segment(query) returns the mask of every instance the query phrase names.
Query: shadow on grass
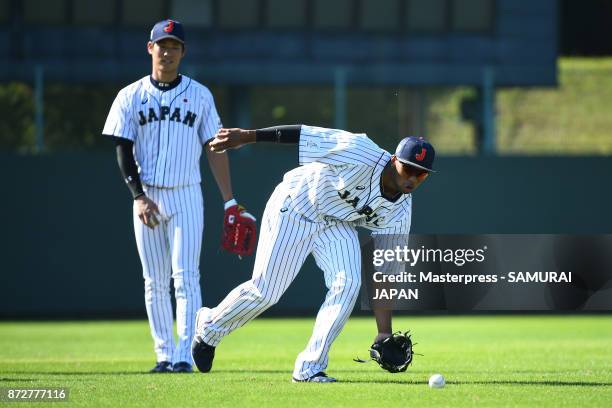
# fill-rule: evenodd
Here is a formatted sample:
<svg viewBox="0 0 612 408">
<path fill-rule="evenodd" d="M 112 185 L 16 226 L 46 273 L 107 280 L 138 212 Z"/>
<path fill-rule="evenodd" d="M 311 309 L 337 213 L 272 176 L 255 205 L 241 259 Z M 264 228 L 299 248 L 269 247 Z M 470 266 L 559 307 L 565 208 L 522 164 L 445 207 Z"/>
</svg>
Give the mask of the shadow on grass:
<svg viewBox="0 0 612 408">
<path fill-rule="evenodd" d="M 499 385 L 534 385 L 538 386 L 542 385 L 549 386 L 566 386 L 607 387 L 612 386 L 612 382 L 596 382 L 574 381 L 557 381 L 553 380 L 537 381 L 509 380 L 493 380 L 489 381 L 466 381 L 450 382 L 450 384 L 455 384 L 459 385 L 468 384 Z"/>
<path fill-rule="evenodd" d="M 17 371 L 9 372 L 5 371 L 4 374 L 23 375 L 48 375 L 71 376 L 101 376 L 128 375 L 146 375 L 161 376 L 174 374 L 176 373 L 150 373 L 147 371 L 56 371 L 28 371 L 30 370 L 21 372 Z M 236 369 L 221 369 L 217 370 L 213 370 L 211 373 L 203 374 L 207 376 L 218 374 L 247 374 L 251 375 L 266 374 L 283 374 L 291 376 L 292 372 L 290 369 L 281 370 L 265 369 L 246 369 L 242 370 Z M 366 371 L 359 370 L 333 370 L 336 372 L 362 374 Z M 14 380 L 11 379 L 0 378 L 0 381 Z M 196 375 L 201 373 L 195 372 Z"/>
<path fill-rule="evenodd" d="M 556 381 L 552 380 L 544 381 L 505 380 L 490 380 L 488 381 L 450 381 L 445 384 L 450 385 L 492 385 L 543 386 L 572 386 L 595 387 L 608 387 L 612 386 L 612 382 L 593 382 L 571 381 Z M 395 383 L 398 384 L 410 384 L 417 385 L 428 384 L 424 381 L 413 381 L 391 380 L 343 380 L 342 383 L 385 384 Z"/>
<path fill-rule="evenodd" d="M 52 371 L 29 371 L 25 372 L 5 372 L 4 374 L 14 375 L 15 377 L 0 377 L 0 382 L 16 382 L 37 381 L 41 378 L 32 378 L 18 377 L 20 375 L 44 375 L 76 377 L 121 376 L 151 376 L 156 377 L 160 376 L 177 375 L 174 373 L 150 373 L 146 371 L 108 371 L 96 372 L 92 371 L 82 372 L 70 371 L 72 372 Z M 447 381 L 447 385 L 498 385 L 521 386 L 569 386 L 592 387 L 612 387 L 612 382 L 563 381 L 553 380 L 530 381 L 524 380 L 493 380 L 457 381 Z M 417 380 L 410 376 L 394 376 L 393 378 L 385 379 L 374 378 L 366 380 L 360 379 L 347 379 L 339 378 L 339 383 L 354 384 L 395 384 L 422 385 L 427 384 L 427 381 Z M 291 376 L 291 370 L 252 370 L 220 369 L 207 374 L 193 373 L 197 376 L 209 377 L 210 376 L 215 377 L 215 374 L 243 374 L 250 375 L 273 374 L 282 374 L 287 376 Z M 367 372 L 361 370 L 333 370 L 333 373 L 354 374 L 363 374 Z M 418 374 L 414 370 L 411 374 Z M 182 376 L 187 374 L 179 374 Z"/>
<path fill-rule="evenodd" d="M 44 376 L 48 375 L 57 376 L 98 376 L 102 375 L 103 376 L 107 375 L 110 376 L 133 375 L 139 375 L 150 374 L 146 372 L 92 372 L 94 371 L 86 372 L 73 372 L 51 371 L 28 371 L 26 372 L 5 372 L 2 374 L 17 375 L 37 375 Z M 15 381 L 23 381 L 40 380 L 40 378 L 33 378 L 15 377 L 13 378 L 5 377 L 0 378 L 0 382 Z"/>
<path fill-rule="evenodd" d="M 9 372 L 5 372 L 2 374 L 17 375 L 38 375 L 69 376 L 80 376 L 84 377 L 91 376 L 129 376 L 144 375 L 156 377 L 158 376 L 177 375 L 177 373 L 150 373 L 147 371 L 56 371 L 27 371 L 21 372 L 17 371 Z M 210 373 L 204 374 L 197 372 L 193 375 L 198 375 L 213 376 L 216 374 L 235 373 L 233 374 L 250 374 L 254 375 L 261 374 L 281 374 L 292 375 L 290 370 L 250 370 L 216 370 Z M 1 377 L 0 381 L 20 381 L 31 380 L 19 377 L 11 378 Z M 179 374 L 183 376 L 188 374 Z"/>
</svg>

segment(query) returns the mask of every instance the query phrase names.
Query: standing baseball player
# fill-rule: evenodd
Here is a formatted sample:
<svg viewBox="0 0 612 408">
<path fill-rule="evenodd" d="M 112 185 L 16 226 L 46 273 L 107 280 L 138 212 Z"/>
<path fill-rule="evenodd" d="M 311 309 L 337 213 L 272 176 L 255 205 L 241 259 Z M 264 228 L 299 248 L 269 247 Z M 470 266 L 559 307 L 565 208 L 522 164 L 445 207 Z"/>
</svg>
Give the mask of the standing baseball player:
<svg viewBox="0 0 612 408">
<path fill-rule="evenodd" d="M 328 292 L 317 316 L 312 336 L 305 348 L 297 357 L 293 373 L 293 382 L 336 382 L 325 374 L 330 347 L 348 319 L 358 295 L 361 281 L 361 262 L 360 247 L 355 226 L 365 227 L 377 234 L 408 235 L 411 221 L 411 194 L 431 173 L 435 153 L 432 145 L 421 138 L 409 137 L 400 142 L 394 155 L 380 148 L 364 134 L 354 134 L 346 131 L 299 125 L 292 125 L 255 130 L 221 129 L 210 144 L 211 150 L 218 152 L 256 142 L 299 143 L 299 167 L 287 172 L 267 203 L 263 217 L 252 279 L 233 289 L 217 307 L 199 309 L 196 318 L 196 333 L 192 346 L 192 355 L 197 368 L 204 373 L 211 370 L 216 347 L 223 338 L 276 303 L 296 276 L 308 255 L 313 254 L 317 264 L 323 271 Z M 376 341 L 391 336 L 390 311 L 376 311 L 379 332 Z"/>
<path fill-rule="evenodd" d="M 185 34 L 180 22 L 172 20 L 157 22 L 151 31 L 147 48 L 152 60 L 152 73 L 121 90 L 113 103 L 102 133 L 115 139 L 118 164 L 133 198 L 133 216 L 136 241 L 145 283 L 145 303 L 158 364 L 150 372 L 193 372 L 190 345 L 194 332 L 194 317 L 201 304 L 199 264 L 204 221 L 203 216 L 204 207 L 201 187 L 200 160 L 202 149 L 206 147 L 209 164 L 228 210 L 238 204 L 233 198 L 227 154 L 212 154 L 207 146 L 221 125 L 211 93 L 207 88 L 194 80 L 178 73 L 179 65 L 185 54 Z M 176 346 L 173 336 L 173 314 L 170 295 L 170 279 L 174 281 L 178 342 Z"/>
</svg>

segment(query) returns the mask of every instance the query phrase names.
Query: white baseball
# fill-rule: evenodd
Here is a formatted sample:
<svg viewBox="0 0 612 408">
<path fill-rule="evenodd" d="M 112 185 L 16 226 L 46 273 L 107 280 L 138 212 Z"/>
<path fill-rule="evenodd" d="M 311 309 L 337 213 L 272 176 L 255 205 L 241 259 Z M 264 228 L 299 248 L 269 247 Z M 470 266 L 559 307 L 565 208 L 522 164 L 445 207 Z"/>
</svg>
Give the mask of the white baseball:
<svg viewBox="0 0 612 408">
<path fill-rule="evenodd" d="M 429 387 L 434 388 L 443 388 L 445 385 L 445 381 L 444 377 L 440 374 L 433 374 L 429 379 Z"/>
</svg>

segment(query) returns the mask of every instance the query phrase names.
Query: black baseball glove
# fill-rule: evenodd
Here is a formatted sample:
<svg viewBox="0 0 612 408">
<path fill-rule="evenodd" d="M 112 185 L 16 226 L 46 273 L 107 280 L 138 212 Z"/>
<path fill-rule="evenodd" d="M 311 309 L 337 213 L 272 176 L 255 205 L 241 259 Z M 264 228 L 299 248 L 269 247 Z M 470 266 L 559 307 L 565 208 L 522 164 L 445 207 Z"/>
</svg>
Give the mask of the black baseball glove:
<svg viewBox="0 0 612 408">
<path fill-rule="evenodd" d="M 392 373 L 404 372 L 411 363 L 413 358 L 413 344 L 409 332 L 396 332 L 386 339 L 376 342 L 371 346 L 370 353 L 371 359 L 375 361 L 384 369 Z"/>
</svg>

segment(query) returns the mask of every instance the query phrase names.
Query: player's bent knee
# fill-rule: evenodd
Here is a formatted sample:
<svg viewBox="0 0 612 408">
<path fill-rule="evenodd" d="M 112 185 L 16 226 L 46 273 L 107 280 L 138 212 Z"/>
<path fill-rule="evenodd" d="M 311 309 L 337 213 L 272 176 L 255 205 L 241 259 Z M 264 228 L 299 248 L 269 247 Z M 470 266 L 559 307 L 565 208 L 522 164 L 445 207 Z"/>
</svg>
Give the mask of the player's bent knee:
<svg viewBox="0 0 612 408">
<path fill-rule="evenodd" d="M 271 290 L 263 290 L 259 288 L 256 281 L 251 281 L 246 290 L 250 293 L 250 297 L 253 302 L 256 303 L 258 308 L 264 310 L 276 304 L 279 300 L 283 293 L 277 293 Z"/>
<path fill-rule="evenodd" d="M 261 308 L 265 310 L 266 309 L 274 305 L 279 301 L 280 297 L 272 295 L 261 295 L 263 296 L 259 296 L 258 302 L 260 307 Z"/>
</svg>

